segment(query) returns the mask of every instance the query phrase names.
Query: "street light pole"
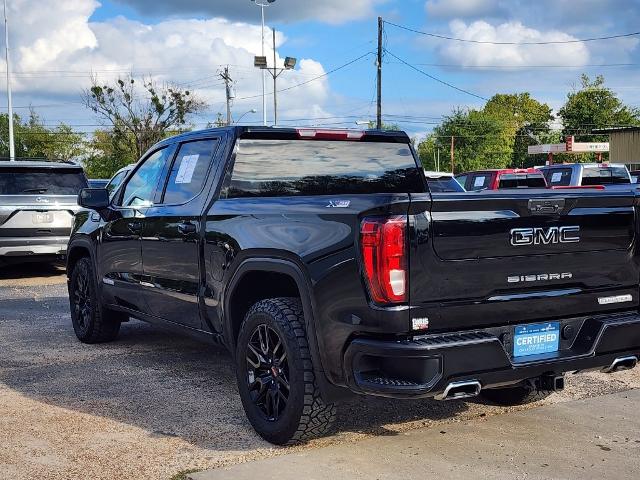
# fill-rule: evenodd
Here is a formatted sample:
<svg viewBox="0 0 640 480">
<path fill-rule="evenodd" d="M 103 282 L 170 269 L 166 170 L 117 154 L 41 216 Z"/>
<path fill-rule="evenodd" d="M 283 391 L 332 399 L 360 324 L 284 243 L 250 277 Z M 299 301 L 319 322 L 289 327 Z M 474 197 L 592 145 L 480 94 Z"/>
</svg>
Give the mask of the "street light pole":
<svg viewBox="0 0 640 480">
<path fill-rule="evenodd" d="M 232 123 L 237 124 L 239 124 L 242 119 L 247 115 L 250 113 L 257 113 L 257 110 L 254 108 L 242 114 L 237 120 Z"/>
<path fill-rule="evenodd" d="M 256 56 L 254 59 L 254 66 L 263 70 L 263 72 L 268 72 L 273 78 L 274 83 L 273 86 L 274 108 L 274 126 L 277 125 L 277 121 L 278 117 L 277 110 L 278 105 L 277 100 L 277 78 L 285 71 L 293 70 L 297 63 L 297 59 L 292 57 L 286 57 L 284 61 L 284 68 L 278 68 L 276 64 L 277 60 L 276 45 L 276 32 L 274 28 L 273 33 L 273 68 L 268 67 L 268 64 L 266 56 Z"/>
<path fill-rule="evenodd" d="M 9 40 L 8 25 L 6 0 L 4 0 L 5 34 L 5 51 L 7 75 L 7 84 L 8 106 L 9 137 L 10 160 L 15 162 L 14 126 L 13 121 L 12 93 L 11 88 L 11 74 L 9 48 Z"/>
<path fill-rule="evenodd" d="M 276 33 L 275 29 L 272 29 L 273 33 L 273 57 L 274 61 L 273 68 L 274 69 L 273 76 L 274 85 L 273 89 L 274 103 L 274 126 L 277 126 L 278 122 L 277 113 L 277 82 L 276 59 Z"/>
<path fill-rule="evenodd" d="M 268 7 L 270 4 L 275 3 L 276 0 L 250 0 L 260 7 L 261 7 L 261 56 L 265 57 L 265 7 Z M 262 71 L 262 93 L 263 115 L 263 125 L 267 126 L 266 95 L 266 72 Z"/>
<path fill-rule="evenodd" d="M 266 73 L 262 70 L 262 92 L 263 114 L 263 125 L 266 126 L 267 124 L 266 98 Z M 265 39 L 265 11 L 264 13 L 265 5 L 261 3 L 262 20 L 261 49 L 261 55 L 265 57 L 265 49 L 264 45 Z"/>
</svg>

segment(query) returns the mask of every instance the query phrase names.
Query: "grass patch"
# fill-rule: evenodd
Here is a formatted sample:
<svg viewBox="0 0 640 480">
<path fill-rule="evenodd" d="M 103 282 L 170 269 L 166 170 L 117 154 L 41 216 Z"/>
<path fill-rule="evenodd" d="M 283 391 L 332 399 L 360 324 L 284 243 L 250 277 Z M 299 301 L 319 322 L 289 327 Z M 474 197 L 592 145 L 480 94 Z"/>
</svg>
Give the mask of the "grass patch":
<svg viewBox="0 0 640 480">
<path fill-rule="evenodd" d="M 187 475 L 201 471 L 197 469 L 189 469 L 187 470 L 183 470 L 172 476 L 170 480 L 187 480 Z"/>
</svg>

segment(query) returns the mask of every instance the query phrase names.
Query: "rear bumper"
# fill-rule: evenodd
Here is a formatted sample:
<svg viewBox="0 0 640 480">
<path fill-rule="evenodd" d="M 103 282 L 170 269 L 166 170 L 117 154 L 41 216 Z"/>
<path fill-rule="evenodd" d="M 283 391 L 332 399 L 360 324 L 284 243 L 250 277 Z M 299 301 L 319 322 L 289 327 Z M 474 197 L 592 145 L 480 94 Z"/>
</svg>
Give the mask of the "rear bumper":
<svg viewBox="0 0 640 480">
<path fill-rule="evenodd" d="M 360 338 L 353 340 L 345 352 L 344 363 L 348 385 L 353 392 L 399 398 L 434 397 L 442 393 L 451 382 L 478 381 L 484 389 L 514 384 L 548 374 L 559 375 L 563 373 L 606 368 L 618 358 L 628 356 L 640 357 L 640 314 L 628 313 L 568 320 L 561 322 L 563 330 L 568 324 L 573 330 L 571 336 L 562 340 L 560 352 L 515 360 L 510 354 L 509 333 L 512 327 L 424 336 L 408 341 L 388 341 Z"/>
<path fill-rule="evenodd" d="M 0 258 L 43 256 L 61 256 L 66 254 L 69 237 L 64 236 L 60 237 L 36 237 L 14 238 L 0 238 Z"/>
</svg>

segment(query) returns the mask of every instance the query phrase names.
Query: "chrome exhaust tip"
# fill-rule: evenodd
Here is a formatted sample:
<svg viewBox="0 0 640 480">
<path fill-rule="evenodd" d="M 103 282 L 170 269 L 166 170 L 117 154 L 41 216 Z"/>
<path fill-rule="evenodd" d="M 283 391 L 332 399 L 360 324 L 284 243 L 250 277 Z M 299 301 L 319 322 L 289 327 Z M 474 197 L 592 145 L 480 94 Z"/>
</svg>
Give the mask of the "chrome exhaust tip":
<svg viewBox="0 0 640 480">
<path fill-rule="evenodd" d="M 474 380 L 470 381 L 453 382 L 448 385 L 442 393 L 433 397 L 437 400 L 442 401 L 455 400 L 474 397 L 480 394 L 482 387 L 479 381 Z"/>
<path fill-rule="evenodd" d="M 608 367 L 603 368 L 601 372 L 608 373 L 613 373 L 626 370 L 632 369 L 636 367 L 638 363 L 638 358 L 635 356 L 628 356 L 626 357 L 620 357 L 614 360 L 612 364 Z"/>
</svg>

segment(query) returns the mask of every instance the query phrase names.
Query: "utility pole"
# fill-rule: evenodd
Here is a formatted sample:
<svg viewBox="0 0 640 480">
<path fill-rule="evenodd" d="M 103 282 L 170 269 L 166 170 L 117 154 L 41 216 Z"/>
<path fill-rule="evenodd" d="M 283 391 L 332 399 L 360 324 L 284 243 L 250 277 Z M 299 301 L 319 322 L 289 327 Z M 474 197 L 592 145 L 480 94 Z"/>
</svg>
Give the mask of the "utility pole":
<svg viewBox="0 0 640 480">
<path fill-rule="evenodd" d="M 451 173 L 454 174 L 455 172 L 454 154 L 455 142 L 455 137 L 453 136 L 451 136 L 451 149 L 450 153 L 451 167 Z"/>
<path fill-rule="evenodd" d="M 274 59 L 273 68 L 273 80 L 274 84 L 273 88 L 274 106 L 274 126 L 277 126 L 278 121 L 277 104 L 277 78 L 278 76 L 276 66 L 276 33 L 275 29 L 272 29 L 273 37 L 273 61 Z"/>
<path fill-rule="evenodd" d="M 225 81 L 226 91 L 226 102 L 227 110 L 226 125 L 228 126 L 232 124 L 231 111 L 231 104 L 233 96 L 232 94 L 231 85 L 233 81 L 230 75 L 228 65 L 224 70 L 224 71 L 219 74 L 221 78 Z"/>
<path fill-rule="evenodd" d="M 378 17 L 378 41 L 377 64 L 377 113 L 376 128 L 380 130 L 382 127 L 382 79 L 383 35 L 383 21 L 382 17 Z"/>
<path fill-rule="evenodd" d="M 4 0 L 5 34 L 5 49 L 7 85 L 8 107 L 9 138 L 9 144 L 10 160 L 15 161 L 14 126 L 13 121 L 12 93 L 11 86 L 11 73 L 9 47 L 9 36 L 6 0 Z"/>
</svg>

